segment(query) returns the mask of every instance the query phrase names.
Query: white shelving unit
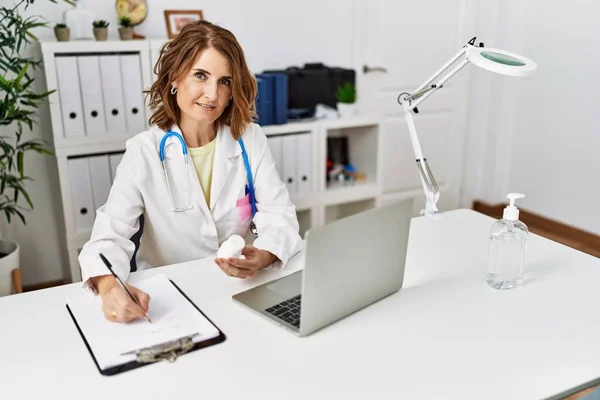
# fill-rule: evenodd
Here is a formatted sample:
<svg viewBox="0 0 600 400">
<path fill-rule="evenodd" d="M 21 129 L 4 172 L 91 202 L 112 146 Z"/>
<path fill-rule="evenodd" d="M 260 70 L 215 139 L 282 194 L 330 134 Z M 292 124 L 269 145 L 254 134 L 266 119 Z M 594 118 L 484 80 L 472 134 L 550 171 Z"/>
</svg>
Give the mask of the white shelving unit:
<svg viewBox="0 0 600 400">
<path fill-rule="evenodd" d="M 320 120 L 305 122 L 292 122 L 282 125 L 264 126 L 263 130 L 270 140 L 276 137 L 302 136 L 308 157 L 301 193 L 292 192 L 292 200 L 296 206 L 302 235 L 312 227 L 321 226 L 337 219 L 375 207 L 382 202 L 382 180 L 380 120 L 376 117 L 358 116 L 336 120 Z M 160 47 L 164 41 L 159 40 L 137 41 L 75 42 L 42 42 L 41 48 L 45 69 L 47 89 L 56 91 L 49 98 L 54 151 L 58 168 L 69 260 L 70 279 L 78 282 L 81 278 L 77 257 L 80 250 L 89 238 L 95 210 L 102 204 L 85 207 L 76 204 L 85 194 L 79 193 L 71 182 L 73 170 L 69 168 L 74 160 L 88 159 L 92 156 L 102 156 L 114 164 L 125 149 L 125 142 L 140 131 L 127 131 L 114 132 L 108 129 L 101 135 L 88 135 L 84 132 L 72 132 L 67 136 L 65 132 L 64 109 L 66 92 L 61 91 L 56 63 L 58 57 L 94 57 L 132 55 L 139 55 L 139 71 L 135 71 L 143 88 L 150 87 L 154 78 L 153 69 Z M 350 162 L 368 178 L 364 181 L 347 184 L 336 182 L 328 185 L 326 175 L 327 137 L 347 136 Z M 113 99 L 123 93 L 100 93 L 104 100 Z M 82 72 L 69 75 L 84 86 L 89 81 L 79 79 Z M 143 113 L 146 127 L 149 114 L 147 108 Z M 131 78 L 133 71 L 120 72 Z M 143 94 L 139 92 L 140 100 L 143 101 Z M 84 113 L 90 111 L 81 106 Z M 89 222 L 81 224 L 82 218 Z"/>
</svg>

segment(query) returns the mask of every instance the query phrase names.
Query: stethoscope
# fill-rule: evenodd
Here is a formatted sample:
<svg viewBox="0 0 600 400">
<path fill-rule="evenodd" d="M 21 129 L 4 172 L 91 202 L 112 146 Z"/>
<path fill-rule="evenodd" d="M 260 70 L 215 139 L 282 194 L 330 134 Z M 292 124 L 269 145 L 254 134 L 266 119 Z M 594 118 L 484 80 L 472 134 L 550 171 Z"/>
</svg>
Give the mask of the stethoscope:
<svg viewBox="0 0 600 400">
<path fill-rule="evenodd" d="M 193 208 L 191 199 L 190 176 L 188 149 L 183 138 L 179 133 L 169 130 L 162 138 L 159 147 L 159 151 L 160 159 L 162 164 L 168 191 L 171 202 L 172 203 L 173 211 L 180 212 L 186 211 Z M 177 138 L 181 144 L 186 168 L 186 188 L 188 200 L 186 206 L 182 208 L 176 207 L 171 192 L 170 183 L 166 169 L 166 160 L 165 153 L 166 141 L 171 135 Z M 240 138 L 238 142 L 241 148 L 247 175 L 248 183 L 248 191 L 249 193 L 253 218 L 256 212 L 256 204 L 254 194 L 254 188 L 251 170 L 246 150 L 242 139 Z M 257 228 L 252 220 L 250 228 L 251 233 L 255 236 L 257 236 Z"/>
</svg>

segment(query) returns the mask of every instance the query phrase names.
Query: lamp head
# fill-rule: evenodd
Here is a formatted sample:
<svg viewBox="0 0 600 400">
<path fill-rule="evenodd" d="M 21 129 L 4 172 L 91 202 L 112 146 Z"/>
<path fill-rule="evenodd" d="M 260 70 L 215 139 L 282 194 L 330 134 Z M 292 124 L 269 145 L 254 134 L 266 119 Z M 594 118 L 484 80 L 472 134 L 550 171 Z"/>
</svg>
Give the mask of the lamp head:
<svg viewBox="0 0 600 400">
<path fill-rule="evenodd" d="M 537 64 L 531 60 L 521 55 L 503 50 L 483 47 L 475 47 L 469 44 L 466 54 L 466 58 L 475 65 L 486 70 L 505 75 L 522 77 L 532 74 L 537 67 Z"/>
</svg>

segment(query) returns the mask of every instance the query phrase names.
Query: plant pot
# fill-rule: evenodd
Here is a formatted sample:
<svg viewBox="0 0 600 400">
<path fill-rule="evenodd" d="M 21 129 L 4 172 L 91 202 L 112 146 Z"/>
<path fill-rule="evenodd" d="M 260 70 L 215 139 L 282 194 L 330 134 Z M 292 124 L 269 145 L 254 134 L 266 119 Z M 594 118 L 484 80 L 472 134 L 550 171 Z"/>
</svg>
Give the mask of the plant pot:
<svg viewBox="0 0 600 400">
<path fill-rule="evenodd" d="M 0 242 L 0 297 L 13 294 L 12 275 L 13 270 L 19 267 L 19 247 L 18 243 L 8 240 L 2 239 Z"/>
<path fill-rule="evenodd" d="M 54 28 L 54 31 L 57 41 L 62 42 L 70 41 L 70 28 L 66 27 L 68 28 Z"/>
<path fill-rule="evenodd" d="M 337 109 L 339 113 L 340 117 L 344 118 L 347 117 L 352 117 L 356 115 L 356 104 L 352 103 L 339 103 L 338 101 L 337 105 Z"/>
<path fill-rule="evenodd" d="M 120 27 L 119 30 L 119 35 L 121 40 L 132 40 L 133 38 L 133 27 Z"/>
<path fill-rule="evenodd" d="M 95 36 L 96 41 L 106 41 L 108 37 L 108 28 L 93 28 L 94 38 Z"/>
</svg>

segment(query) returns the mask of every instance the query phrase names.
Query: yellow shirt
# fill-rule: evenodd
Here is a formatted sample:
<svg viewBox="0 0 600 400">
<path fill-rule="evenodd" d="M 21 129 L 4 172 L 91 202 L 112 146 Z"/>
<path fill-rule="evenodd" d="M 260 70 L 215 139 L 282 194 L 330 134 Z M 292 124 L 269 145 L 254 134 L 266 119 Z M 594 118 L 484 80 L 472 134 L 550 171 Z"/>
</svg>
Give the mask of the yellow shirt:
<svg viewBox="0 0 600 400">
<path fill-rule="evenodd" d="M 195 167 L 198 177 L 201 186 L 205 197 L 206 203 L 210 209 L 210 200 L 213 165 L 216 143 L 216 137 L 211 142 L 203 146 L 195 148 L 188 148 L 191 157 Z"/>
</svg>

